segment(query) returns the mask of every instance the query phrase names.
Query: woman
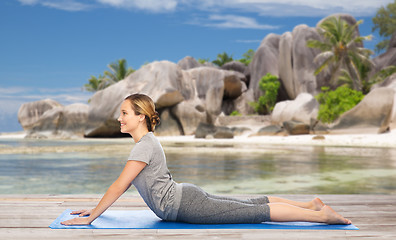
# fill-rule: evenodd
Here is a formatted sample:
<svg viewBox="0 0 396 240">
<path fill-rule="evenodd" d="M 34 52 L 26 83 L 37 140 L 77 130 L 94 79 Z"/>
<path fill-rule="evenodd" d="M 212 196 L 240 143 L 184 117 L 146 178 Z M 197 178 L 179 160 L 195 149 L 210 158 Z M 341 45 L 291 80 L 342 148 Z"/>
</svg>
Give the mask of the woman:
<svg viewBox="0 0 396 240">
<path fill-rule="evenodd" d="M 259 223 L 267 221 L 285 222 L 290 221 L 297 221 L 318 222 L 332 224 L 351 224 L 350 220 L 346 219 L 327 206 L 318 198 L 308 202 L 298 202 L 271 196 L 245 200 L 210 195 L 194 185 L 185 183 L 179 184 L 174 182 L 166 164 L 166 159 L 161 145 L 153 133 L 155 127 L 160 121 L 153 102 L 148 96 L 141 94 L 134 94 L 127 97 L 121 105 L 119 119 L 121 132 L 130 134 L 136 143 L 120 176 L 109 188 L 98 204 L 94 209 L 75 211 L 70 214 L 80 214 L 75 218 L 61 223 L 65 225 L 89 225 L 107 209 L 133 184 L 150 209 L 160 218 L 167 221 L 175 221 L 204 224 L 239 223 Z"/>
</svg>

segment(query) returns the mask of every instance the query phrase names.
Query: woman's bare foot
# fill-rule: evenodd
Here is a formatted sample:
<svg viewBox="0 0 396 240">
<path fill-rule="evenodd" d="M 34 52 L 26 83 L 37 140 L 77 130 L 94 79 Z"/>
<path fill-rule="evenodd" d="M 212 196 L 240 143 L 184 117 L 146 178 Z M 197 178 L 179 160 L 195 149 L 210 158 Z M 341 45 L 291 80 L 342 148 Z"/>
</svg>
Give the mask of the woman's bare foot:
<svg viewBox="0 0 396 240">
<path fill-rule="evenodd" d="M 345 218 L 336 212 L 330 207 L 326 205 L 320 210 L 323 212 L 325 219 L 325 223 L 332 224 L 345 224 L 347 225 L 352 223 L 351 221 Z"/>
<path fill-rule="evenodd" d="M 317 198 L 313 199 L 310 203 L 311 203 L 311 207 L 309 209 L 317 211 L 321 210 L 325 205 L 319 198 Z"/>
</svg>

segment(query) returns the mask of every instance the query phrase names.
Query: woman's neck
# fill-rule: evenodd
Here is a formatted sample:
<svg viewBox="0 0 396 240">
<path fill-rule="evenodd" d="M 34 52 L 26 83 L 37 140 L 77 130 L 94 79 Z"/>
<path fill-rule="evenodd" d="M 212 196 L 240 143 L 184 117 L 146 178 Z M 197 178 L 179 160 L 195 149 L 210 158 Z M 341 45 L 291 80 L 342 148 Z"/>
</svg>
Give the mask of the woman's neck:
<svg viewBox="0 0 396 240">
<path fill-rule="evenodd" d="M 146 135 L 149 131 L 146 129 L 144 129 L 138 130 L 138 128 L 135 132 L 131 133 L 131 135 L 135 143 L 139 142 L 142 137 Z"/>
</svg>

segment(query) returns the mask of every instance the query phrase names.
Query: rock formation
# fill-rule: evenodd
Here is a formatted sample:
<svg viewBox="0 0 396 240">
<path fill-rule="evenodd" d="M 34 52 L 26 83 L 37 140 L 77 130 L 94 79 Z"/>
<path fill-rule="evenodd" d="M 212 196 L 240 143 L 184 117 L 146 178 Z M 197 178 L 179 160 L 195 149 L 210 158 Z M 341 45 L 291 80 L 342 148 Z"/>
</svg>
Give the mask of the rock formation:
<svg viewBox="0 0 396 240">
<path fill-rule="evenodd" d="M 258 88 L 260 79 L 268 73 L 270 73 L 273 75 L 279 76 L 278 66 L 279 50 L 279 44 L 280 36 L 275 34 L 268 34 L 264 39 L 255 53 L 252 61 L 249 65 L 249 70 L 251 75 L 250 79 L 249 90 L 251 90 L 253 94 L 253 98 L 256 100 L 260 97 L 262 93 L 260 89 Z"/>
<path fill-rule="evenodd" d="M 73 105 L 65 107 L 54 101 L 49 99 L 22 105 L 18 113 L 18 119 L 24 129 L 30 131 L 28 136 L 58 136 L 117 137 L 126 135 L 120 133 L 118 118 L 120 105 L 125 97 L 134 93 L 143 93 L 149 95 L 154 101 L 161 118 L 161 125 L 156 129 L 157 135 L 193 135 L 200 124 L 215 124 L 220 115 L 228 115 L 235 110 L 244 115 L 252 114 L 253 110 L 249 103 L 257 100 L 263 94 L 259 87 L 259 80 L 268 73 L 278 76 L 281 84 L 278 94 L 277 103 L 272 113 L 272 123 L 279 126 L 288 121 L 298 121 L 312 127 L 319 126 L 316 119 L 319 105 L 314 98 L 322 86 L 328 85 L 329 74 L 325 72 L 315 76 L 314 72 L 319 64 L 314 60 L 320 50 L 307 47 L 307 41 L 311 39 L 321 40 L 321 36 L 317 33 L 317 29 L 298 24 L 292 31 L 280 35 L 270 34 L 265 37 L 257 49 L 249 66 L 236 61 L 225 64 L 220 68 L 209 62 L 202 64 L 190 56 L 181 59 L 177 64 L 167 61 L 153 62 L 142 67 L 123 80 L 94 94 L 89 105 Z M 335 132 L 345 128 L 355 128 L 365 126 L 377 129 L 377 132 L 383 132 L 396 126 L 396 113 L 392 90 L 396 92 L 395 74 L 380 84 L 375 85 L 369 95 L 356 107 L 343 115 L 331 130 Z M 374 59 L 376 67 L 372 74 L 385 67 L 396 64 L 396 33 L 395 33 L 386 52 Z M 357 21 L 350 15 L 339 14 L 331 16 L 338 16 L 352 25 Z M 266 128 L 258 135 L 275 130 L 278 135 L 276 128 Z M 326 126 L 322 126 L 320 131 L 327 132 Z M 326 19 L 325 17 L 318 23 L 317 27 Z M 360 35 L 358 29 L 355 34 Z"/>
<path fill-rule="evenodd" d="M 311 119 L 316 119 L 318 112 L 319 104 L 315 98 L 311 94 L 307 93 L 300 93 L 295 100 L 289 100 L 278 102 L 275 106 L 271 115 L 271 120 L 273 124 L 282 125 L 286 121 L 298 121 L 309 125 L 311 123 Z"/>
<path fill-rule="evenodd" d="M 197 60 L 190 56 L 188 56 L 180 60 L 177 64 L 181 69 L 186 70 L 202 66 Z"/>
<path fill-rule="evenodd" d="M 248 67 L 244 64 L 238 61 L 234 61 L 224 64 L 221 68 L 221 69 L 235 71 L 240 73 L 244 75 L 244 77 L 243 81 L 245 82 L 246 86 L 249 86 L 250 78 L 250 71 Z"/>
<path fill-rule="evenodd" d="M 88 116 L 88 105 L 84 104 L 77 103 L 66 106 L 59 106 L 48 110 L 43 113 L 40 117 L 32 126 L 27 133 L 27 138 L 61 138 L 63 139 L 68 138 L 83 137 Z"/>
<path fill-rule="evenodd" d="M 396 73 L 393 74 L 385 79 L 381 82 L 373 85 L 371 89 L 372 90 L 376 88 L 383 87 L 391 88 L 395 90 L 396 90 Z"/>
<path fill-rule="evenodd" d="M 295 121 L 294 120 L 290 121 L 287 121 L 283 122 L 283 126 L 289 135 L 296 135 L 309 134 L 310 132 L 310 127 L 309 125 L 299 121 Z"/>
<path fill-rule="evenodd" d="M 53 100 L 49 99 L 44 99 L 46 100 L 43 100 L 32 102 L 22 104 L 18 112 L 18 120 L 22 127 L 26 130 L 31 130 L 34 125 L 46 111 L 53 109 L 54 108 L 61 107 L 63 106 L 59 103 Z"/>
<path fill-rule="evenodd" d="M 226 127 L 218 127 L 212 124 L 200 123 L 197 128 L 195 135 L 195 138 L 233 138 L 234 136 L 232 130 Z"/>
<path fill-rule="evenodd" d="M 374 85 L 373 84 L 371 92 L 374 89 L 384 87 L 392 89 L 396 92 L 396 73 L 395 73 L 390 76 L 386 78 L 383 82 Z M 393 114 L 391 118 L 390 129 L 396 129 L 396 99 L 394 100 L 393 109 Z"/>
<path fill-rule="evenodd" d="M 375 65 L 375 69 L 373 73 L 377 72 L 386 67 L 391 66 L 396 66 L 396 31 L 392 36 L 391 40 L 390 40 L 388 48 L 386 52 L 374 58 L 373 61 Z"/>
<path fill-rule="evenodd" d="M 260 129 L 259 130 L 257 133 L 252 135 L 253 136 L 272 136 L 281 135 L 285 135 L 285 133 L 283 127 L 284 126 L 274 125 L 268 125 L 270 126 L 266 126 Z"/>
<path fill-rule="evenodd" d="M 86 130 L 86 136 L 91 137 L 114 136 L 119 134 L 119 124 L 117 120 L 119 113 L 119 107 L 122 101 L 127 95 L 139 92 L 149 95 L 155 103 L 158 111 L 164 119 L 160 122 L 165 125 L 171 124 L 171 128 L 158 126 L 158 135 L 174 135 L 193 134 L 200 122 L 213 123 L 222 111 L 223 98 L 233 101 L 241 96 L 244 84 L 243 79 L 244 76 L 237 72 L 218 69 L 210 67 L 201 67 L 184 70 L 178 65 L 167 61 L 160 62 L 154 62 L 143 67 L 129 76 L 125 79 L 103 90 L 98 92 L 92 97 L 89 110 L 88 124 Z"/>
<path fill-rule="evenodd" d="M 389 131 L 392 119 L 395 113 L 395 103 L 396 91 L 390 88 L 376 88 L 367 95 L 365 97 L 358 105 L 340 116 L 340 117 L 331 128 L 332 133 L 340 132 L 341 133 L 361 133 L 363 128 L 365 133 L 383 133 Z"/>
<path fill-rule="evenodd" d="M 313 61 L 320 50 L 307 47 L 307 41 L 312 39 L 319 40 L 320 38 L 316 29 L 309 27 L 305 25 L 300 25 L 295 27 L 292 33 L 293 37 L 293 47 L 292 54 L 293 68 L 291 69 L 293 77 L 294 87 L 294 94 L 291 92 L 289 93 L 294 95 L 288 97 L 293 100 L 296 97 L 301 93 L 309 93 L 313 95 L 316 95 L 320 89 L 320 85 L 323 85 L 317 82 L 318 80 L 314 73 L 318 65 Z"/>
<path fill-rule="evenodd" d="M 320 64 L 313 61 L 320 50 L 307 47 L 307 40 L 320 40 L 321 38 L 317 32 L 317 28 L 312 28 L 305 25 L 299 25 L 294 28 L 292 32 L 287 32 L 280 36 L 275 34 L 268 34 L 261 43 L 255 54 L 251 63 L 248 68 L 251 76 L 249 90 L 252 90 L 254 99 L 257 100 L 262 93 L 258 86 L 260 79 L 268 73 L 279 77 L 282 84 L 278 99 L 283 100 L 296 98 L 301 93 L 306 92 L 315 95 L 319 92 L 321 87 L 325 85 L 329 76 L 325 72 L 321 73 L 316 76 L 313 73 Z M 339 17 L 351 24 L 355 24 L 356 20 L 351 15 L 343 14 L 336 14 L 331 16 Z M 329 17 L 323 19 L 318 23 L 317 27 L 324 21 Z M 359 34 L 358 29 L 356 34 Z"/>
</svg>

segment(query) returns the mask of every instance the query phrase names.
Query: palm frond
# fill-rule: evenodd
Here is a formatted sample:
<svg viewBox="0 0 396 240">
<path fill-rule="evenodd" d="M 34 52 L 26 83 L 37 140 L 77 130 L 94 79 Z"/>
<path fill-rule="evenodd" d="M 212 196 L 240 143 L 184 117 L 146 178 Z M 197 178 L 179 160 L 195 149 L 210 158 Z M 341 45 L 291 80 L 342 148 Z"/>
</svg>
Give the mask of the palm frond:
<svg viewBox="0 0 396 240">
<path fill-rule="evenodd" d="M 331 51 L 328 51 L 320 53 L 314 58 L 313 62 L 316 63 L 323 61 L 325 61 L 330 58 L 333 58 L 334 57 L 334 53 Z"/>
<path fill-rule="evenodd" d="M 367 55 L 359 53 L 360 52 L 357 52 L 353 54 L 357 57 L 357 61 L 363 62 L 362 63 L 371 66 L 369 67 L 374 67 L 375 65 L 375 64 Z"/>
<path fill-rule="evenodd" d="M 386 67 L 377 72 L 376 74 L 371 77 L 369 81 L 371 85 L 384 81 L 386 78 L 396 73 L 396 66 L 392 65 L 387 67 Z"/>
<path fill-rule="evenodd" d="M 318 75 L 321 72 L 326 68 L 328 68 L 330 64 L 334 61 L 334 58 L 332 57 L 328 57 L 328 58 L 324 60 L 322 64 L 315 70 L 314 75 Z"/>
<path fill-rule="evenodd" d="M 341 71 L 340 75 L 338 79 L 338 83 L 347 85 L 351 88 L 353 88 L 353 82 L 352 78 L 347 70 L 343 69 L 341 69 Z"/>
<path fill-rule="evenodd" d="M 322 51 L 327 51 L 331 50 L 332 46 L 329 44 L 328 43 L 316 40 L 308 40 L 307 42 L 307 46 L 311 48 L 317 48 Z"/>
</svg>

